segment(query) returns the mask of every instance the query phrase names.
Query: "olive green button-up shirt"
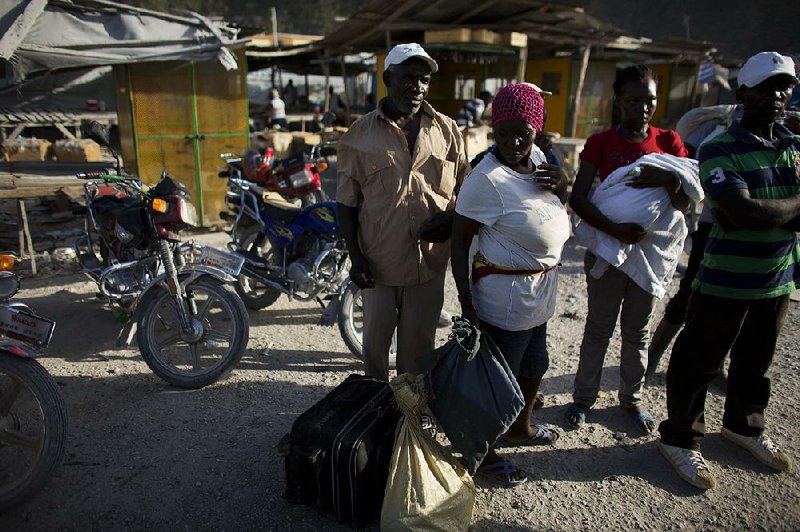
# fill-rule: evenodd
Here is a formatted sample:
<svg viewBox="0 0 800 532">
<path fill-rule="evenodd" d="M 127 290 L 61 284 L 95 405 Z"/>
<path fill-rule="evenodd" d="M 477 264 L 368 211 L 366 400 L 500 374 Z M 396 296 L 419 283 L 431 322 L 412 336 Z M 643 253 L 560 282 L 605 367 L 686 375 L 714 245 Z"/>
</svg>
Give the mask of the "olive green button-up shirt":
<svg viewBox="0 0 800 532">
<path fill-rule="evenodd" d="M 346 206 L 358 208 L 359 242 L 377 284 L 392 286 L 411 286 L 427 282 L 446 271 L 450 242 L 436 244 L 420 241 L 417 235 L 425 222 L 438 213 L 454 207 L 456 192 L 470 169 L 465 157 L 463 139 L 454 120 L 432 109 L 428 103 L 424 101 L 419 132 L 412 154 L 402 129 L 382 112 L 381 106 L 355 122 L 340 140 L 338 148 L 338 169 L 336 201 Z"/>
</svg>

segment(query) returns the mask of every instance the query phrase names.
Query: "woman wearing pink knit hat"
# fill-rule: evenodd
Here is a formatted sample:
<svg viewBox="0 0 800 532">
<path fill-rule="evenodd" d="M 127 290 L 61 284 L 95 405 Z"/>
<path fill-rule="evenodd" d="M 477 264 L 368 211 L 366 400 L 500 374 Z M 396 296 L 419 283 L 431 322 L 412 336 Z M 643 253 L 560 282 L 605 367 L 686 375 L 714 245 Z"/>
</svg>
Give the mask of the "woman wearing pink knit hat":
<svg viewBox="0 0 800 532">
<path fill-rule="evenodd" d="M 495 341 L 520 384 L 526 404 L 516 421 L 500 439 L 499 443 L 505 446 L 522 446 L 552 444 L 558 439 L 558 433 L 541 425 L 530 425 L 530 418 L 540 383 L 549 363 L 546 345 L 546 324 L 554 312 L 557 287 L 557 267 L 564 244 L 569 237 L 569 220 L 563 205 L 567 183 L 565 175 L 555 166 L 548 164 L 544 155 L 533 143 L 543 124 L 544 105 L 541 94 L 529 84 L 520 83 L 505 86 L 495 95 L 491 119 L 497 149 L 486 155 L 465 180 L 458 194 L 451 244 L 452 268 L 464 317 L 476 324 Z M 524 483 L 528 477 L 492 449 L 478 469 L 478 475 L 507 487 Z M 474 235 L 478 235 L 478 251 L 472 259 L 470 276 L 469 248 Z"/>
</svg>

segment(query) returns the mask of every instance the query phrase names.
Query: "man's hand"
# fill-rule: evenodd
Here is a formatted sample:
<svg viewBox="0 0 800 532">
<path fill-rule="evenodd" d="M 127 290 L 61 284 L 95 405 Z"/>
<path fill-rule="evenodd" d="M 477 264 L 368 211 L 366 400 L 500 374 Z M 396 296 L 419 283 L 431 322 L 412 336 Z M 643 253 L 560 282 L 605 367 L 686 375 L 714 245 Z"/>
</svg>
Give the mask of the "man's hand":
<svg viewBox="0 0 800 532">
<path fill-rule="evenodd" d="M 635 244 L 642 240 L 647 234 L 644 228 L 638 224 L 632 223 L 616 223 L 611 226 L 607 232 L 608 234 L 626 244 Z"/>
<path fill-rule="evenodd" d="M 446 241 L 451 237 L 454 212 L 454 210 L 446 210 L 438 213 L 424 223 L 418 234 L 419 238 L 424 241 L 434 243 L 441 243 Z"/>
<path fill-rule="evenodd" d="M 349 274 L 351 280 L 361 289 L 373 288 L 375 285 L 374 279 L 371 273 L 369 265 L 365 257 L 358 257 L 350 256 L 351 268 Z"/>
</svg>

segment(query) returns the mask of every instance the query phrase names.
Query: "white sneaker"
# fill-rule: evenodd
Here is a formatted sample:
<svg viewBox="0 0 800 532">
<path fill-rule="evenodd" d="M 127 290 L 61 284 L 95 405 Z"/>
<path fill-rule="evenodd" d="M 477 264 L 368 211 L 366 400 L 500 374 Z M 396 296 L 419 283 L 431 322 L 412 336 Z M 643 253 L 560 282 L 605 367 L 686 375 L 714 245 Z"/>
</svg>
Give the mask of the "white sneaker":
<svg viewBox="0 0 800 532">
<path fill-rule="evenodd" d="M 766 465 L 779 471 L 790 471 L 793 466 L 793 462 L 790 456 L 784 452 L 764 433 L 756 437 L 750 437 L 738 434 L 724 427 L 721 431 L 722 436 L 747 450 L 760 461 Z"/>
<path fill-rule="evenodd" d="M 669 445 L 659 442 L 659 449 L 662 454 L 672 466 L 681 478 L 696 487 L 703 490 L 714 489 L 716 486 L 716 480 L 704 459 L 699 451 Z"/>
</svg>

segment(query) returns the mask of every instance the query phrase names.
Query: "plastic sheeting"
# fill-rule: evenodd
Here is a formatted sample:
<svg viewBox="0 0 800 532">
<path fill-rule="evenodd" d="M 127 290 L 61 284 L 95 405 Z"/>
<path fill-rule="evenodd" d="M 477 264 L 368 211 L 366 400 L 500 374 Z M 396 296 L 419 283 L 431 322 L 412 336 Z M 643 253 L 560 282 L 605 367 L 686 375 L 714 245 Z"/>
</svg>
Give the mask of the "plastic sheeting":
<svg viewBox="0 0 800 532">
<path fill-rule="evenodd" d="M 0 0 L 0 57 L 9 61 L 16 79 L 23 79 L 33 73 L 58 69 L 172 60 L 219 60 L 228 71 L 238 68 L 235 57 L 226 47 L 243 41 L 236 41 L 238 30 L 216 21 L 212 21 L 194 13 L 178 16 L 155 12 L 99 0 L 83 0 L 78 2 L 31 0 L 24 2 L 25 6 Z"/>
</svg>

